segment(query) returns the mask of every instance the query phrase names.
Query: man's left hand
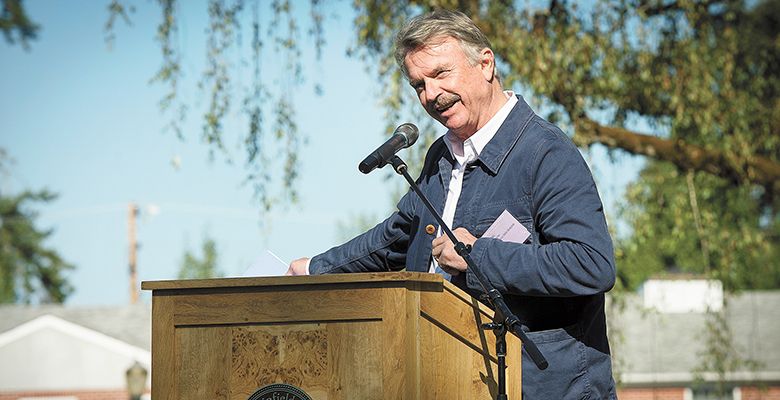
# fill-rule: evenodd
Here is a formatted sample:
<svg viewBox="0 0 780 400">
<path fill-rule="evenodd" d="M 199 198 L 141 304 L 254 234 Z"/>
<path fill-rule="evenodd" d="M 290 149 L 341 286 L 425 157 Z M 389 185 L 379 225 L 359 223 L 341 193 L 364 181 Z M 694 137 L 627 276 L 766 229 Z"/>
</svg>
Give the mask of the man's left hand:
<svg viewBox="0 0 780 400">
<path fill-rule="evenodd" d="M 287 271 L 285 274 L 287 276 L 292 276 L 309 275 L 308 267 L 310 259 L 305 257 L 294 260 L 291 262 Z"/>
<path fill-rule="evenodd" d="M 446 272 L 452 275 L 457 275 L 461 272 L 465 271 L 467 267 L 465 260 L 454 250 L 454 245 L 446 235 L 442 235 L 432 241 L 432 255 L 437 261 L 440 267 Z M 477 238 L 464 228 L 456 228 L 453 232 L 457 239 L 467 245 L 473 245 Z"/>
</svg>

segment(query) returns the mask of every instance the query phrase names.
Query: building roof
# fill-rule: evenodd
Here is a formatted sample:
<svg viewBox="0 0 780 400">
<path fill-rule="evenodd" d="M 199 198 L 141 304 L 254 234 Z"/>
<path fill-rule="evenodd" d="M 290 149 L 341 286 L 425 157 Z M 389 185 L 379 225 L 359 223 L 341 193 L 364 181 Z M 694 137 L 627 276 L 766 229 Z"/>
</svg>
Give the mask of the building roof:
<svg viewBox="0 0 780 400">
<path fill-rule="evenodd" d="M 114 306 L 94 306 L 86 307 L 59 305 L 0 305 L 0 334 L 44 315 L 53 315 L 59 318 L 104 334 L 132 345 L 150 351 L 151 335 L 151 306 L 147 304 L 138 304 L 136 305 Z"/>
<path fill-rule="evenodd" d="M 702 368 L 702 357 L 707 351 L 708 321 L 713 322 L 712 317 L 705 313 L 690 312 L 682 313 L 664 313 L 644 307 L 640 295 L 630 295 L 625 298 L 625 306 L 622 311 L 609 313 L 610 326 L 617 326 L 610 333 L 616 373 L 625 385 L 649 386 L 676 383 L 690 383 L 697 377 L 693 372 Z M 741 359 L 755 362 L 754 366 L 742 365 L 726 376 L 727 380 L 736 382 L 751 381 L 780 382 L 780 291 L 752 291 L 726 297 L 722 315 L 728 326 L 724 331 L 717 322 L 712 326 L 727 337 L 732 339 L 733 346 L 729 349 Z M 717 380 L 717 375 L 712 371 L 705 371 L 702 376 L 706 380 Z"/>
</svg>

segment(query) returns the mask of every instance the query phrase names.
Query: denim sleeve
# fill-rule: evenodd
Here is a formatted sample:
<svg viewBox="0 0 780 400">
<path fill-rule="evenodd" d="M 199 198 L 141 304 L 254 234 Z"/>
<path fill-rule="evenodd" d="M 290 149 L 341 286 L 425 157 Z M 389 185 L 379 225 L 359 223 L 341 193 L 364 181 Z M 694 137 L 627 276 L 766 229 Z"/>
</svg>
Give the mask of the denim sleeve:
<svg viewBox="0 0 780 400">
<path fill-rule="evenodd" d="M 366 232 L 339 246 L 334 247 L 323 253 L 312 258 L 309 267 L 309 272 L 313 275 L 320 274 L 350 272 L 382 272 L 402 269 L 405 265 L 413 213 L 412 192 L 405 195 L 398 203 L 398 210 L 382 222 Z"/>
<path fill-rule="evenodd" d="M 538 238 L 529 244 L 510 243 L 490 238 L 479 238 L 473 246 L 472 257 L 494 286 L 502 293 L 531 296 L 550 296 L 561 297 L 590 295 L 608 291 L 615 283 L 615 266 L 612 242 L 608 232 L 601 201 L 589 169 L 576 147 L 559 131 L 550 133 L 536 143 L 531 166 L 526 172 L 525 182 L 531 182 L 531 205 L 534 223 Z M 481 287 L 470 271 L 466 278 L 468 286 L 476 291 Z"/>
</svg>

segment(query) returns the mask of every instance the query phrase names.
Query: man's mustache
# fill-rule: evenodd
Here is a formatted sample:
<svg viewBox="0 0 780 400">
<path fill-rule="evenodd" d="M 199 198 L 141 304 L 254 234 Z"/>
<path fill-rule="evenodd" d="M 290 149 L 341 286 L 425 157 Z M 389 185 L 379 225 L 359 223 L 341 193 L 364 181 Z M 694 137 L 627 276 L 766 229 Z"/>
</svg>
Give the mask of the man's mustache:
<svg viewBox="0 0 780 400">
<path fill-rule="evenodd" d="M 435 110 L 440 111 L 444 110 L 448 108 L 457 102 L 461 100 L 460 95 L 454 94 L 445 93 L 438 96 L 435 101 L 433 105 Z"/>
</svg>

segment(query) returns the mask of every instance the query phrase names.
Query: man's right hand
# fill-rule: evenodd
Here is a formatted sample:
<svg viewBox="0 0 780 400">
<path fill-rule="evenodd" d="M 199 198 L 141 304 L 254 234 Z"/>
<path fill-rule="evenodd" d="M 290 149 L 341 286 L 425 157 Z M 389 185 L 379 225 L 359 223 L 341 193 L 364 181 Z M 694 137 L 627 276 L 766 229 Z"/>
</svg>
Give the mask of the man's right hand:
<svg viewBox="0 0 780 400">
<path fill-rule="evenodd" d="M 308 275 L 308 270 L 309 258 L 305 257 L 294 260 L 290 263 L 289 267 L 285 275 L 290 276 L 304 275 Z"/>
</svg>

